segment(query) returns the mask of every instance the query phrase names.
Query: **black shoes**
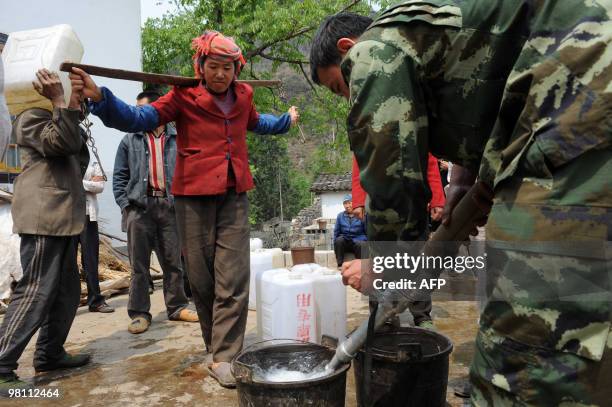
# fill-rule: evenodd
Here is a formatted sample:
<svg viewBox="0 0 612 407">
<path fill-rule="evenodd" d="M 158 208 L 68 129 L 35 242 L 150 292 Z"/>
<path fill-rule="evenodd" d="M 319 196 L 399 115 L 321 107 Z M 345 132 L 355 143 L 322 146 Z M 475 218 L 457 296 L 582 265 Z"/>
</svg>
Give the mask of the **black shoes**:
<svg viewBox="0 0 612 407">
<path fill-rule="evenodd" d="M 27 390 L 35 388 L 29 383 L 19 380 L 18 376 L 13 373 L 9 374 L 4 374 L 0 375 L 0 398 L 4 397 L 5 398 L 13 397 L 11 390 Z"/>
<path fill-rule="evenodd" d="M 35 366 L 35 371 L 39 373 L 61 369 L 75 368 L 83 366 L 89 363 L 92 357 L 88 354 L 77 354 L 75 355 L 65 354 L 63 358 L 58 361 L 38 366 Z"/>
</svg>

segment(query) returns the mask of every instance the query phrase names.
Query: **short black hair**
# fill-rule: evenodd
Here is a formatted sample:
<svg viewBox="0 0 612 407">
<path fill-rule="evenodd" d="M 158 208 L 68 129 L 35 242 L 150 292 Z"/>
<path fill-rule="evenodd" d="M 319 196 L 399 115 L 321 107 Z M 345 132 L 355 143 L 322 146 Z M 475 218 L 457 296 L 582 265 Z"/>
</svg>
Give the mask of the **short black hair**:
<svg viewBox="0 0 612 407">
<path fill-rule="evenodd" d="M 328 17 L 322 22 L 313 39 L 310 52 L 310 66 L 312 79 L 315 83 L 320 84 L 316 69 L 340 64 L 342 57 L 337 49 L 337 43 L 340 38 L 357 38 L 364 33 L 373 20 L 366 16 L 350 12 L 343 12 Z"/>
<path fill-rule="evenodd" d="M 149 103 L 153 103 L 154 102 L 161 97 L 161 95 L 158 91 L 146 90 L 137 95 L 136 100 L 140 100 L 146 98 L 148 99 Z"/>
</svg>

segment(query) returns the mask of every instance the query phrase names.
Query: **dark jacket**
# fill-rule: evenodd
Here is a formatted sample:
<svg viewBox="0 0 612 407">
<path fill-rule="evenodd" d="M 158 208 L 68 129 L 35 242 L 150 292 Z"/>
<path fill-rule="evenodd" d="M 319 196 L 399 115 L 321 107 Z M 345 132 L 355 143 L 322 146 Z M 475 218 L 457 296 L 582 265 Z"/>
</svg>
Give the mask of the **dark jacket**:
<svg viewBox="0 0 612 407">
<path fill-rule="evenodd" d="M 13 130 L 13 134 L 20 148 L 22 164 L 22 171 L 15 181 L 15 191 L 12 203 L 13 233 L 53 236 L 72 236 L 81 234 L 84 226 L 86 200 L 82 180 L 88 166 L 89 156 L 84 134 L 79 127 L 79 110 L 54 108 L 53 112 L 39 108 L 25 110 L 15 119 Z"/>
<path fill-rule="evenodd" d="M 144 132 L 126 134 L 119 145 L 116 155 L 113 176 L 113 192 L 116 202 L 122 211 L 129 205 L 133 205 L 143 208 L 147 207 L 147 190 L 149 183 L 149 148 Z M 176 129 L 168 124 L 166 128 L 166 140 L 164 150 L 164 170 L 167 196 L 172 200 L 171 191 L 176 159 Z"/>
<path fill-rule="evenodd" d="M 355 216 L 351 217 L 344 211 L 339 213 L 337 217 L 334 229 L 334 242 L 339 236 L 355 241 L 367 241 L 366 227 L 365 223 L 360 220 Z"/>
</svg>

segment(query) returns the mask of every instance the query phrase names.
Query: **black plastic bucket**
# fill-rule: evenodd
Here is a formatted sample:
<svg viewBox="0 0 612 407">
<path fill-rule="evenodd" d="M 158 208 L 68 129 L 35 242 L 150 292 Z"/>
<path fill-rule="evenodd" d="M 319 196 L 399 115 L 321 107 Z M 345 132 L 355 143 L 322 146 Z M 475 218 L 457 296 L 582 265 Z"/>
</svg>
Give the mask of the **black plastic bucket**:
<svg viewBox="0 0 612 407">
<path fill-rule="evenodd" d="M 372 344 L 372 371 L 366 372 L 364 368 L 365 354 L 363 348 L 359 351 L 354 363 L 358 407 L 444 407 L 446 403 L 446 393 L 449 369 L 449 356 L 453 347 L 452 342 L 445 336 L 435 332 L 423 329 L 411 328 L 399 328 L 389 332 L 375 334 Z M 369 390 L 365 388 L 365 374 L 371 374 Z"/>
<path fill-rule="evenodd" d="M 309 373 L 316 367 L 329 361 L 334 356 L 334 349 L 320 345 L 304 342 L 280 340 L 272 340 L 258 343 L 244 350 L 233 359 L 232 366 L 232 372 L 236 379 L 240 407 L 297 407 L 301 406 L 324 407 L 341 407 L 345 406 L 346 382 L 346 373 L 351 364 L 346 364 L 329 375 L 323 377 L 297 382 L 271 382 L 263 380 L 258 374 L 261 370 L 265 371 L 273 367 L 279 367 Z"/>
</svg>

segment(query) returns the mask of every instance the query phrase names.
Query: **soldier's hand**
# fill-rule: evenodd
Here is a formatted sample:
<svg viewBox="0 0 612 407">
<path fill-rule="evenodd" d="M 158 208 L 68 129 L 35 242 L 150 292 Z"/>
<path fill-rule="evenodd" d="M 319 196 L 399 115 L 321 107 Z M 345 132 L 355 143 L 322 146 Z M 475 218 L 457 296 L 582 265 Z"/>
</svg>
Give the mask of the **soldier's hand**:
<svg viewBox="0 0 612 407">
<path fill-rule="evenodd" d="M 84 98 L 90 98 L 95 102 L 99 102 L 102 98 L 102 94 L 99 88 L 93 80 L 86 72 L 79 68 L 73 67 L 71 72 L 69 76 L 72 84 L 73 91 L 77 91 L 81 93 Z"/>
<path fill-rule="evenodd" d="M 299 120 L 300 115 L 299 114 L 298 108 L 295 106 L 291 106 L 291 107 L 288 111 L 289 116 L 290 114 L 291 120 L 291 124 L 292 126 L 296 124 Z"/>
<path fill-rule="evenodd" d="M 362 267 L 361 260 L 354 260 L 349 262 L 344 262 L 341 269 L 342 279 L 344 285 L 348 285 L 360 292 L 362 288 L 361 283 L 362 271 Z"/>
<path fill-rule="evenodd" d="M 32 82 L 35 89 L 41 95 L 50 100 L 54 107 L 58 107 L 62 108 L 66 106 L 64 98 L 64 90 L 58 74 L 45 69 L 41 69 L 36 72 L 37 80 Z"/>
</svg>

